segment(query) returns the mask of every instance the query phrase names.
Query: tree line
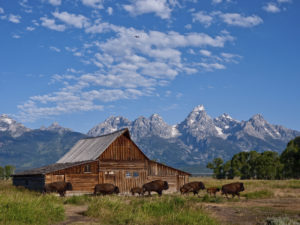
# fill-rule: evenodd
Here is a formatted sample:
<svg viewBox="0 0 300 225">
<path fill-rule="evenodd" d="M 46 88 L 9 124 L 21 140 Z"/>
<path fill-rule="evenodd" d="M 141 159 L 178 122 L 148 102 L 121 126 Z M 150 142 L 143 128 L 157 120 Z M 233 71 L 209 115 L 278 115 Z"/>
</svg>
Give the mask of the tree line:
<svg viewBox="0 0 300 225">
<path fill-rule="evenodd" d="M 300 179 L 300 136 L 292 140 L 288 143 L 286 148 L 280 156 L 277 152 L 267 151 L 260 153 L 255 151 L 245 152 L 241 152 L 233 156 L 231 160 L 224 162 L 222 158 L 216 158 L 211 162 L 207 164 L 207 168 L 213 169 L 213 176 L 218 179 L 232 179 L 238 177 L 241 179 L 284 179 L 293 178 Z"/>
<path fill-rule="evenodd" d="M 3 167 L 0 166 L 0 180 L 4 180 L 6 179 L 7 181 L 14 172 L 15 170 L 15 167 L 11 165 L 7 165 Z"/>
</svg>

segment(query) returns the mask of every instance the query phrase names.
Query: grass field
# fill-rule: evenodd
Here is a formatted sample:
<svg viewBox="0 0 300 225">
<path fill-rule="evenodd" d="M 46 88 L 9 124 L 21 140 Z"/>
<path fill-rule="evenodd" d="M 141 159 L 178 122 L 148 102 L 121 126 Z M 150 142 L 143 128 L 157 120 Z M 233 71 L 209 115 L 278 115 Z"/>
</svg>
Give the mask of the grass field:
<svg viewBox="0 0 300 225">
<path fill-rule="evenodd" d="M 19 188 L 13 187 L 10 182 L 0 182 L 0 224 L 38 224 L 104 224 L 137 224 L 141 225 L 164 224 L 192 224 L 222 225 L 227 224 L 237 225 L 241 224 L 278 225 L 284 224 L 295 225 L 300 224 L 300 180 L 243 180 L 245 191 L 241 193 L 241 199 L 236 198 L 228 200 L 218 193 L 216 198 L 208 196 L 205 191 L 201 191 L 198 197 L 191 194 L 187 196 L 182 196 L 178 193 L 172 194 L 166 194 L 161 197 L 154 195 L 150 197 L 116 196 L 76 196 L 61 198 L 54 195 L 41 195 L 40 193 L 32 192 Z M 210 178 L 191 177 L 191 181 L 201 180 L 208 187 L 220 187 L 224 184 L 232 182 L 232 180 L 218 180 Z"/>
</svg>

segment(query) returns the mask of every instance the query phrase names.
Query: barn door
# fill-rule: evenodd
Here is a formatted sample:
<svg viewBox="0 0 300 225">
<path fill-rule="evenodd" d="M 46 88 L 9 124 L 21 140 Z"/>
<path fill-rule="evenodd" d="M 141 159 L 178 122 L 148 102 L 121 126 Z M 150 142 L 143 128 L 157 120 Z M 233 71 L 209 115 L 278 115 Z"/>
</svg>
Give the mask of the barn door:
<svg viewBox="0 0 300 225">
<path fill-rule="evenodd" d="M 103 171 L 99 171 L 98 182 L 98 184 L 104 183 L 104 172 Z"/>
<path fill-rule="evenodd" d="M 106 183 L 117 184 L 115 183 L 116 181 L 116 175 L 114 171 L 106 171 L 104 175 L 104 183 Z"/>
</svg>

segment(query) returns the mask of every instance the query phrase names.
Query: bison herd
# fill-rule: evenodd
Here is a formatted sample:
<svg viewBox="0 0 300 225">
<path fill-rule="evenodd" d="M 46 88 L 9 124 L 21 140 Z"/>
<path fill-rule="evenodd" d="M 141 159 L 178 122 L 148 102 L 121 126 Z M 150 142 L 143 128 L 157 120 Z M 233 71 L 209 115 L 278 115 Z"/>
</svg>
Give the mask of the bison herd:
<svg viewBox="0 0 300 225">
<path fill-rule="evenodd" d="M 168 190 L 169 186 L 167 181 L 155 180 L 148 183 L 146 183 L 141 187 L 135 187 L 130 190 L 132 195 L 138 194 L 139 195 L 144 195 L 147 191 L 149 196 L 151 196 L 151 192 L 157 192 L 160 197 L 162 194 L 163 190 Z M 195 195 L 199 193 L 200 190 L 207 190 L 207 192 L 211 197 L 212 193 L 216 198 L 216 193 L 220 191 L 220 189 L 216 187 L 205 188 L 204 182 L 198 181 L 190 182 L 183 185 L 180 189 L 181 194 L 187 194 L 191 192 Z M 59 182 L 55 182 L 48 184 L 46 184 L 43 190 L 43 194 L 54 192 L 58 193 L 61 197 L 65 196 L 66 190 L 73 190 L 71 182 L 65 182 L 61 181 Z M 238 182 L 223 185 L 221 189 L 222 195 L 226 194 L 225 195 L 228 200 L 228 194 L 232 194 L 232 199 L 236 194 L 240 199 L 240 192 L 244 191 L 244 186 L 242 182 Z M 99 184 L 95 185 L 94 190 L 94 195 L 100 194 L 104 195 L 111 194 L 119 194 L 120 192 L 118 187 L 112 184 L 108 183 Z"/>
</svg>

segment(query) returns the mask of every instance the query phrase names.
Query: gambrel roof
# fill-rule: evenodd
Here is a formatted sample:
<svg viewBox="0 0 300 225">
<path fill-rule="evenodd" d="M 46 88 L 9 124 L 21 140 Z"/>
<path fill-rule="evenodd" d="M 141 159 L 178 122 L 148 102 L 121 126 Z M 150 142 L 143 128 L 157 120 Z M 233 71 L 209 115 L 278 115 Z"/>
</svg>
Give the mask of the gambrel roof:
<svg viewBox="0 0 300 225">
<path fill-rule="evenodd" d="M 92 160 L 96 160 L 114 141 L 123 134 L 130 138 L 129 130 L 126 127 L 125 129 L 119 130 L 115 132 L 97 137 L 85 138 L 80 140 L 72 147 L 70 151 L 65 154 L 62 158 L 57 161 L 57 163 L 68 163 L 81 161 Z"/>
</svg>

